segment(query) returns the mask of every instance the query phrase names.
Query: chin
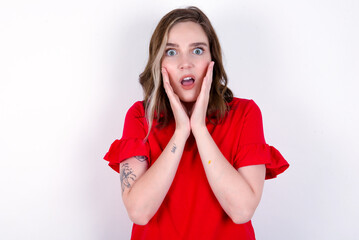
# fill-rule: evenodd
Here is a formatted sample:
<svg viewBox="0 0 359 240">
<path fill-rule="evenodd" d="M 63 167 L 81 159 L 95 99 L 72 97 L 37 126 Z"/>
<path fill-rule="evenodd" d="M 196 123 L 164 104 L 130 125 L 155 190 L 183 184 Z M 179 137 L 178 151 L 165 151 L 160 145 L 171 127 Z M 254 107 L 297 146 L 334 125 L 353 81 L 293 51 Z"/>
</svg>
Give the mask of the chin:
<svg viewBox="0 0 359 240">
<path fill-rule="evenodd" d="M 198 96 L 182 96 L 180 99 L 182 102 L 189 103 L 196 102 Z"/>
</svg>

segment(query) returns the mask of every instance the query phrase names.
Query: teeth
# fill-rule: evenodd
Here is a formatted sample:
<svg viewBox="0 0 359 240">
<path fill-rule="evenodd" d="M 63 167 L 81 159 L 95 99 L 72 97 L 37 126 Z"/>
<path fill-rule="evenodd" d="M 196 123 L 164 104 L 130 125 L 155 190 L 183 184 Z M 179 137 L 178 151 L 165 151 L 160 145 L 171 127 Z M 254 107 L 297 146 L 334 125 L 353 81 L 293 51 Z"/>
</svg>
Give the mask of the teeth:
<svg viewBox="0 0 359 240">
<path fill-rule="evenodd" d="M 191 77 L 187 77 L 182 80 L 191 80 L 193 78 Z"/>
</svg>

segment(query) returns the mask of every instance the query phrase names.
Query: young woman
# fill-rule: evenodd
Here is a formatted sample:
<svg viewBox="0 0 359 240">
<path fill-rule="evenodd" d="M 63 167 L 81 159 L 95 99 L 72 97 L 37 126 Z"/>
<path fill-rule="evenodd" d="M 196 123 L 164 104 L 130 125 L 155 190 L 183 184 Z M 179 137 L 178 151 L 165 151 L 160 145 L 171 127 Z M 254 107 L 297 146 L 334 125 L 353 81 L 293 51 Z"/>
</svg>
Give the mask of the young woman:
<svg viewBox="0 0 359 240">
<path fill-rule="evenodd" d="M 134 222 L 131 239 L 255 239 L 251 219 L 260 201 L 265 179 L 273 178 L 284 171 L 289 165 L 277 150 L 265 143 L 260 109 L 253 101 L 234 97 L 227 85 L 227 77 L 223 67 L 220 44 L 212 25 L 204 13 L 194 6 L 183 9 L 175 9 L 162 18 L 152 36 L 149 48 L 149 58 L 146 68 L 140 76 L 140 82 L 144 91 L 144 101 L 137 102 L 128 110 L 121 140 L 115 140 L 105 158 L 113 169 L 120 173 L 122 188 L 122 197 L 130 219 Z"/>
</svg>

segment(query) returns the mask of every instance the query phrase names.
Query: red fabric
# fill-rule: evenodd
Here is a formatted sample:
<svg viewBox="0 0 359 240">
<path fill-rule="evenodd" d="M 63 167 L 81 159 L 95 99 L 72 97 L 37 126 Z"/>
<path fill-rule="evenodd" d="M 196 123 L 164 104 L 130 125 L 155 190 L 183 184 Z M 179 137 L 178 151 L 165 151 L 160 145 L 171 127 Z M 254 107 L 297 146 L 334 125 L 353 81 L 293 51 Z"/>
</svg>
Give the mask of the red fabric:
<svg viewBox="0 0 359 240">
<path fill-rule="evenodd" d="M 251 222 L 243 224 L 235 224 L 223 210 L 213 193 L 207 180 L 198 151 L 194 137 L 191 135 L 187 141 L 175 178 L 160 208 L 147 225 L 143 226 L 133 224 L 131 240 L 146 239 L 169 239 L 173 240 L 194 239 L 218 240 L 223 239 L 256 239 Z M 237 169 L 244 166 L 262 164 L 266 164 L 266 179 L 274 178 L 288 168 L 289 164 L 275 148 L 266 144 L 263 132 L 262 118 L 260 110 L 253 100 L 234 98 L 229 104 L 230 110 L 223 122 L 216 125 L 207 120 L 207 127 L 218 147 L 229 162 Z M 148 156 L 150 166 L 154 163 L 166 146 L 174 132 L 175 126 L 174 120 L 165 128 L 153 128 L 146 143 L 142 142 L 146 135 L 148 127 L 145 117 L 143 102 L 136 102 L 129 110 L 126 116 L 122 140 L 115 140 L 105 158 L 111 167 L 118 172 L 120 162 L 132 156 Z"/>
</svg>

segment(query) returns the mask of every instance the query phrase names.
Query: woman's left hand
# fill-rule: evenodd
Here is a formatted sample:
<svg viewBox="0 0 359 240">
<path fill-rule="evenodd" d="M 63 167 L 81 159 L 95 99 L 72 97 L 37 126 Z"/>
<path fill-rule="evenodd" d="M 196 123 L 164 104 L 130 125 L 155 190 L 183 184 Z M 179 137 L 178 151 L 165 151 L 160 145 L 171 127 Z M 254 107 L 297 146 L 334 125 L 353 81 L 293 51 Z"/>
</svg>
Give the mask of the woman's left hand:
<svg viewBox="0 0 359 240">
<path fill-rule="evenodd" d="M 190 120 L 191 129 L 194 134 L 196 130 L 202 129 L 200 128 L 206 127 L 206 117 L 209 100 L 211 85 L 212 84 L 213 70 L 214 63 L 213 61 L 209 63 L 206 75 L 203 80 L 202 87 L 201 85 L 201 90 L 195 104 L 194 104 L 193 109 Z"/>
</svg>

